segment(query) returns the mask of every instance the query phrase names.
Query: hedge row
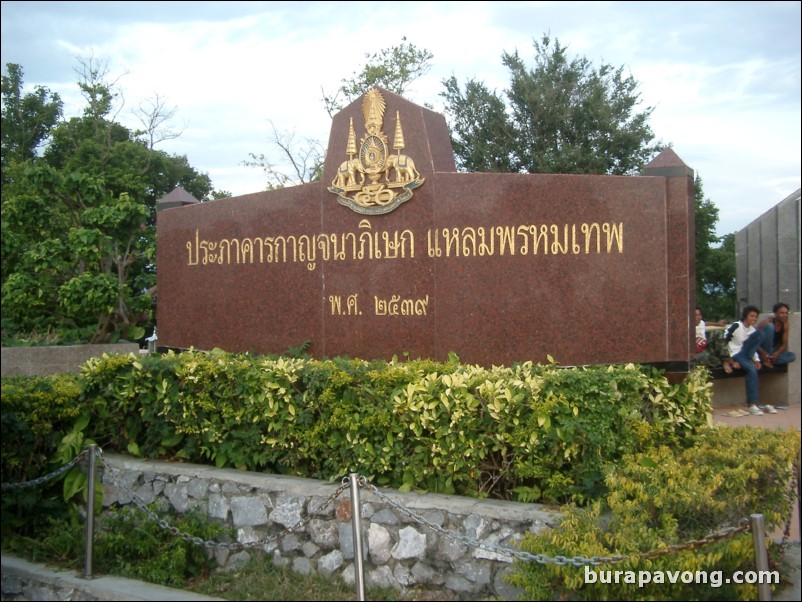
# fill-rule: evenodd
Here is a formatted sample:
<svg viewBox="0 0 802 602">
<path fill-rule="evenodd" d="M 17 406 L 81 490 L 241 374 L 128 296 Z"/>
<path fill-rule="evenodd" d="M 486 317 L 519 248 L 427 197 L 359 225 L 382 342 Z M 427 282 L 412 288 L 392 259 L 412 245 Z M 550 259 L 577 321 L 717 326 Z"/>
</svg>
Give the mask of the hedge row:
<svg viewBox="0 0 802 602">
<path fill-rule="evenodd" d="M 573 368 L 527 364 L 488 368 L 451 361 L 367 361 L 343 358 L 320 360 L 190 351 L 179 354 L 106 356 L 88 361 L 78 376 L 3 380 L 3 480 L 31 476 L 51 454 L 40 447 L 52 447 L 58 438 L 71 432 L 73 447 L 84 440 L 76 431 L 97 442 L 105 450 L 144 456 L 333 480 L 355 471 L 389 487 L 543 502 L 587 501 L 604 491 L 604 467 L 625 455 L 663 443 L 677 445 L 710 420 L 710 389 L 703 369 L 690 374 L 683 383 L 671 386 L 661 372 L 634 365 Z M 43 442 L 36 433 L 50 430 L 51 440 Z"/>
</svg>

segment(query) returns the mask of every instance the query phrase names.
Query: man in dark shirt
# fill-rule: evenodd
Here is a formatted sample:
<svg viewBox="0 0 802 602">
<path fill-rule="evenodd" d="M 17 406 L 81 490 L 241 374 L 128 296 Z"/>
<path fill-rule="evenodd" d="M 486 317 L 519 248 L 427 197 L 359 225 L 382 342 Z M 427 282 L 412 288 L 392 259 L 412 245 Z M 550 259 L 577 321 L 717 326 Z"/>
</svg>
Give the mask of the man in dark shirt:
<svg viewBox="0 0 802 602">
<path fill-rule="evenodd" d="M 789 306 L 781 302 L 773 306 L 773 315 L 761 321 L 757 328 L 763 333 L 763 341 L 759 350 L 763 365 L 770 368 L 774 365 L 785 364 L 795 361 L 795 353 L 788 351 L 789 331 Z"/>
</svg>

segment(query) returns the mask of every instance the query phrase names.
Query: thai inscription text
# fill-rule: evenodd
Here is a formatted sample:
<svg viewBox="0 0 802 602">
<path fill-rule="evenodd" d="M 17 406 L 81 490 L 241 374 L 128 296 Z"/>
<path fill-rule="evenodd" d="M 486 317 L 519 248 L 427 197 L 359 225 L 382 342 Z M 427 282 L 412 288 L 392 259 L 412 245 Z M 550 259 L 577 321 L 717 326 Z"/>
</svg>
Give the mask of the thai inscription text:
<svg viewBox="0 0 802 602">
<path fill-rule="evenodd" d="M 427 236 L 428 253 L 429 257 L 466 257 L 504 255 L 529 255 L 602 254 L 623 253 L 623 223 L 612 223 L 552 224 L 508 226 L 474 227 L 430 229 Z"/>
<path fill-rule="evenodd" d="M 404 298 L 394 294 L 388 299 L 379 297 L 374 295 L 374 306 L 375 315 L 380 316 L 426 316 L 429 303 L 429 295 L 425 295 L 423 298 L 415 299 Z"/>
<path fill-rule="evenodd" d="M 412 230 L 374 231 L 368 219 L 359 223 L 359 232 L 268 236 L 207 240 L 196 229 L 194 239 L 186 242 L 189 266 L 289 263 L 305 264 L 308 270 L 314 270 L 319 261 L 390 260 L 416 257 L 416 237 Z M 482 257 L 517 255 L 618 254 L 624 253 L 624 224 L 606 223 L 537 224 L 510 226 L 429 228 L 426 235 L 426 252 L 429 258 Z"/>
<path fill-rule="evenodd" d="M 318 261 L 389 259 L 414 257 L 414 235 L 412 230 L 373 232 L 371 225 L 366 219 L 359 223 L 360 233 L 287 235 L 207 240 L 196 229 L 195 240 L 186 241 L 189 266 L 245 264 L 296 263 L 306 264 L 308 270 L 314 270 Z"/>
</svg>

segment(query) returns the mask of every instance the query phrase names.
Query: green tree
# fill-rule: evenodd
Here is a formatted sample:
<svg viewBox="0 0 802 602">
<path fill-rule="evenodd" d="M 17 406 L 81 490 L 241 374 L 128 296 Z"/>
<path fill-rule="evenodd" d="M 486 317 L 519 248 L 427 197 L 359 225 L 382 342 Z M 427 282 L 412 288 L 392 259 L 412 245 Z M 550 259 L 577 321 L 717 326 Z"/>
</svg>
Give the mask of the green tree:
<svg viewBox="0 0 802 602">
<path fill-rule="evenodd" d="M 604 63 L 596 70 L 585 57 L 569 59 L 565 47 L 545 34 L 540 42 L 534 41 L 534 67 L 529 69 L 517 52 L 502 54 L 502 62 L 510 70 L 510 84 L 503 96 L 491 91 L 481 82 L 469 80 L 463 89 L 454 76 L 444 81 L 445 90 L 441 95 L 446 101 L 445 111 L 450 123 L 453 145 L 458 165 L 468 171 L 506 171 L 528 173 L 603 174 L 623 175 L 636 173 L 662 146 L 652 142 L 654 135 L 648 123 L 652 108 L 637 111 L 640 99 L 635 78 L 624 75 L 624 70 Z"/>
<path fill-rule="evenodd" d="M 452 134 L 452 145 L 457 162 L 463 169 L 480 172 L 516 172 L 520 170 L 519 162 L 512 151 L 517 134 L 513 123 L 508 114 L 504 99 L 494 92 L 488 89 L 484 83 L 471 80 L 466 83 L 464 92 L 461 91 L 456 78 L 452 77 L 444 81 L 445 91 L 442 95 L 450 102 L 445 111 L 450 118 L 450 126 Z"/>
<path fill-rule="evenodd" d="M 653 108 L 638 112 L 637 82 L 618 68 L 605 64 L 595 70 L 586 58 L 569 59 L 565 47 L 545 34 L 540 42 L 534 41 L 535 65 L 529 70 L 517 52 L 503 54 L 503 62 L 510 72 L 510 85 L 502 95 L 491 90 L 482 82 L 469 80 L 462 88 L 454 76 L 444 81 L 446 108 L 457 163 L 463 170 L 484 172 L 579 173 L 624 175 L 639 173 L 643 166 L 664 145 L 652 143 L 654 137 L 648 123 Z M 701 179 L 697 177 L 695 183 L 697 304 L 710 319 L 732 316 L 735 310 L 735 268 L 732 236 L 718 239 L 715 233 L 719 211 L 710 200 L 704 198 Z"/>
<path fill-rule="evenodd" d="M 341 110 L 344 106 L 363 95 L 369 90 L 377 86 L 399 95 L 404 95 L 412 82 L 426 74 L 431 68 L 432 53 L 426 49 L 420 49 L 408 42 L 406 37 L 402 37 L 401 43 L 372 54 L 365 53 L 366 62 L 361 70 L 354 72 L 351 78 L 341 80 L 341 85 L 334 94 L 323 93 L 323 102 L 326 110 L 330 117 Z M 344 100 L 340 101 L 341 94 Z"/>
<path fill-rule="evenodd" d="M 142 338 L 153 323 L 151 293 L 155 285 L 155 213 L 157 200 L 180 184 L 199 199 L 207 198 L 212 188 L 208 175 L 197 173 L 182 156 L 170 156 L 153 148 L 160 135 L 155 128 L 164 126 L 162 104 L 155 107 L 143 131 L 132 131 L 115 120 L 121 94 L 116 82 L 108 83 L 106 65 L 93 59 L 80 61 L 78 85 L 86 102 L 82 115 L 62 122 L 48 130 L 49 143 L 41 158 L 14 157 L 5 169 L 2 202 L 3 255 L 2 260 L 2 311 L 4 335 L 30 333 L 56 332 L 66 339 L 103 343 L 125 337 L 133 340 Z M 10 86 L 8 98 L 19 96 L 19 91 Z M 15 86 L 22 87 L 22 79 L 17 77 Z M 3 157 L 7 149 L 3 138 Z"/>
<path fill-rule="evenodd" d="M 2 125 L 0 132 L 2 139 L 2 167 L 3 175 L 9 163 L 34 159 L 39 148 L 45 142 L 53 128 L 61 118 L 63 105 L 59 95 L 42 86 L 36 86 L 32 92 L 23 95 L 23 69 L 18 65 L 10 63 L 6 65 L 7 75 L 2 75 Z M 5 183 L 5 174 L 2 179 Z"/>
<path fill-rule="evenodd" d="M 696 303 L 706 320 L 713 321 L 720 319 L 734 319 L 737 315 L 734 234 L 729 234 L 719 238 L 715 233 L 719 217 L 719 211 L 709 198 L 704 197 L 702 178 L 697 174 L 694 184 L 695 188 L 695 235 Z"/>
</svg>

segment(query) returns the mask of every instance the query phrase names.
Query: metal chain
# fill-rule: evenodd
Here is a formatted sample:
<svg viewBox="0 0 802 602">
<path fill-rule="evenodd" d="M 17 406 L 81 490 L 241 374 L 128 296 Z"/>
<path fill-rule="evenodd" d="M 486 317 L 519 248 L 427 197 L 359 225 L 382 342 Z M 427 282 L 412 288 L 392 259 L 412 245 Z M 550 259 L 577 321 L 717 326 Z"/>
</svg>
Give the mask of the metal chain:
<svg viewBox="0 0 802 602">
<path fill-rule="evenodd" d="M 737 527 L 727 527 L 718 532 L 707 535 L 700 539 L 687 541 L 687 542 L 632 555 L 630 556 L 640 558 L 649 559 L 669 555 L 678 552 L 697 549 L 697 548 L 750 531 L 751 527 L 749 519 L 742 518 Z"/>
<path fill-rule="evenodd" d="M 59 477 L 77 464 L 88 455 L 89 450 L 85 449 L 74 458 L 64 465 L 51 473 L 30 481 L 14 483 L 2 483 L 0 487 L 3 491 L 10 490 L 32 488 L 46 483 Z"/>
<path fill-rule="evenodd" d="M 404 507 L 392 500 L 364 478 L 360 477 L 359 483 L 369 489 L 383 501 L 405 515 L 439 533 L 457 541 L 461 541 L 470 547 L 476 547 L 508 557 L 513 557 L 526 561 L 533 561 L 542 564 L 553 564 L 559 566 L 572 565 L 576 567 L 587 565 L 595 566 L 603 564 L 622 562 L 630 558 L 652 558 L 686 550 L 695 549 L 722 539 L 729 538 L 750 530 L 750 524 L 748 518 L 741 519 L 738 527 L 728 527 L 720 531 L 706 536 L 698 540 L 693 540 L 680 544 L 636 554 L 624 555 L 595 556 L 589 558 L 578 556 L 569 558 L 561 555 L 550 557 L 544 554 L 532 554 L 527 552 L 480 541 L 474 538 L 463 536 L 432 523 L 423 517 Z"/>
<path fill-rule="evenodd" d="M 117 478 L 116 472 L 120 472 L 120 469 L 107 464 L 111 474 L 113 484 L 117 485 L 124 494 L 128 496 L 139 509 L 146 514 L 147 518 L 157 523 L 160 528 L 192 544 L 208 548 L 223 549 L 235 551 L 261 547 L 276 542 L 279 538 L 303 528 L 313 517 L 309 515 L 301 520 L 295 525 L 274 536 L 269 536 L 262 540 L 253 542 L 245 543 L 236 542 L 228 543 L 206 540 L 182 531 L 165 520 L 161 518 L 134 494 L 121 482 Z M 338 489 L 328 497 L 322 506 L 334 501 L 348 487 L 342 484 Z"/>
</svg>

